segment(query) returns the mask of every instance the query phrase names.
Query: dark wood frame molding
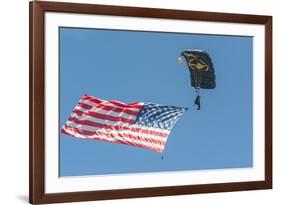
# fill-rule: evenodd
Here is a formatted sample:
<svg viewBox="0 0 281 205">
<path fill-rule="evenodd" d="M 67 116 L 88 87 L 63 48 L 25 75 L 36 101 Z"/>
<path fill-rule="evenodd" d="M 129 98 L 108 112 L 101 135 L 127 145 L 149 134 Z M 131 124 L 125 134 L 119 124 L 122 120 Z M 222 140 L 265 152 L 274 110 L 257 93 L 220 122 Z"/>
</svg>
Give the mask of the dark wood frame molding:
<svg viewBox="0 0 281 205">
<path fill-rule="evenodd" d="M 29 116 L 30 127 L 29 160 L 29 202 L 35 204 L 65 202 L 113 199 L 145 197 L 176 195 L 202 193 L 221 192 L 247 190 L 268 189 L 272 188 L 272 16 L 248 15 L 192 11 L 145 8 L 110 6 L 87 4 L 65 3 L 38 1 L 34 1 L 29 4 L 30 14 L 30 33 L 29 40 L 30 52 L 29 56 L 30 68 L 29 75 L 30 79 Z M 44 87 L 44 13 L 49 11 L 54 12 L 81 13 L 90 14 L 98 14 L 120 16 L 143 17 L 170 19 L 176 19 L 204 21 L 238 23 L 259 24 L 265 26 L 265 134 L 265 181 L 260 181 L 193 185 L 144 188 L 80 192 L 62 193 L 46 194 L 44 190 L 44 105 L 44 97 L 45 99 Z"/>
</svg>

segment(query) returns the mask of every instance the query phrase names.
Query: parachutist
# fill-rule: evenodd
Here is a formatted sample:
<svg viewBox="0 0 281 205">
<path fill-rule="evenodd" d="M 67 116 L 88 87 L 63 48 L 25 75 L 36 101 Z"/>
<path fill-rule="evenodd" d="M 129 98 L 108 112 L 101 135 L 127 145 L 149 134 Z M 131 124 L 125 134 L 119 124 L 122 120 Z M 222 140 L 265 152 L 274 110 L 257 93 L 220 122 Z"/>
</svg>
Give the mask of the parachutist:
<svg viewBox="0 0 281 205">
<path fill-rule="evenodd" d="M 182 63 L 182 59 L 183 57 L 186 61 L 187 65 L 190 72 L 191 86 L 195 88 L 195 92 L 197 93 L 197 96 L 194 102 L 195 105 L 197 105 L 197 110 L 200 110 L 201 106 L 200 101 L 199 89 L 214 89 L 216 86 L 215 76 L 215 72 L 213 64 L 211 59 L 208 53 L 202 50 L 192 49 L 188 50 L 184 50 L 180 55 L 178 61 L 178 63 Z"/>
<path fill-rule="evenodd" d="M 200 110 L 201 105 L 200 102 L 200 97 L 198 94 L 194 102 L 195 105 L 197 105 L 197 110 Z"/>
</svg>

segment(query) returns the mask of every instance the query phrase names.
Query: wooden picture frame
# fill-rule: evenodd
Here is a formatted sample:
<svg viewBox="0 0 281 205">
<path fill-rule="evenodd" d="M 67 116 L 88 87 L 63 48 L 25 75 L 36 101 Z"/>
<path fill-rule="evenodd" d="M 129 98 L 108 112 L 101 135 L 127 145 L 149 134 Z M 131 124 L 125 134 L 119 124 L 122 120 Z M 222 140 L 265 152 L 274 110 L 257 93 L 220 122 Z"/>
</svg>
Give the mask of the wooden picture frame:
<svg viewBox="0 0 281 205">
<path fill-rule="evenodd" d="M 238 191 L 245 190 L 272 189 L 272 17 L 268 16 L 237 14 L 175 10 L 148 8 L 125 7 L 85 4 L 34 1 L 29 4 L 30 14 L 30 30 L 29 41 L 30 49 L 29 60 L 30 64 L 29 83 L 30 100 L 29 109 L 30 122 L 29 157 L 29 201 L 33 204 L 98 200 L 161 196 L 204 193 Z M 182 20 L 187 20 L 209 22 L 219 22 L 258 25 L 264 26 L 265 33 L 264 68 L 265 91 L 264 96 L 265 110 L 264 117 L 265 126 L 264 139 L 264 180 L 222 183 L 199 184 L 189 185 L 167 186 L 135 188 L 124 189 L 104 190 L 70 192 L 50 193 L 45 193 L 45 155 L 46 151 L 45 146 L 45 125 L 46 121 L 45 114 L 45 102 L 46 98 L 45 93 L 45 47 L 44 40 L 46 36 L 44 32 L 45 27 L 45 16 L 46 12 L 61 12 L 77 14 L 90 14 L 131 17 Z"/>
</svg>

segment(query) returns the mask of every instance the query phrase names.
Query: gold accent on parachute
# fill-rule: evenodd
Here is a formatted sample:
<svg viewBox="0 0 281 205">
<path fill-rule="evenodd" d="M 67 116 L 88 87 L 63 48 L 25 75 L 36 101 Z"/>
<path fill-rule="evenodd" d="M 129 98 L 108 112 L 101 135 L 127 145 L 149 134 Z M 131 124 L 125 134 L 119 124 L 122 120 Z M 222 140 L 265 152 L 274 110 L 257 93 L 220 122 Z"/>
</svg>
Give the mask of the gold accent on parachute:
<svg viewBox="0 0 281 205">
<path fill-rule="evenodd" d="M 194 60 L 196 59 L 188 61 L 188 65 L 191 69 L 196 70 L 194 69 L 201 71 L 202 71 L 202 70 L 206 72 L 209 70 L 209 66 L 202 60 L 198 59 Z"/>
</svg>

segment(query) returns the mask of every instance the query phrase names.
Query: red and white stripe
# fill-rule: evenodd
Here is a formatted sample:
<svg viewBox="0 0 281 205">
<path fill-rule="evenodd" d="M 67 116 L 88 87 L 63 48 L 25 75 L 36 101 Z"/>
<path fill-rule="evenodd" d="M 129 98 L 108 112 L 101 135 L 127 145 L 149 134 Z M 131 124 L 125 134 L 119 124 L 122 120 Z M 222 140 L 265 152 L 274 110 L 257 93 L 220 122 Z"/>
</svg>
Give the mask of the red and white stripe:
<svg viewBox="0 0 281 205">
<path fill-rule="evenodd" d="M 148 149 L 162 153 L 169 133 L 169 131 L 163 129 L 150 127 L 146 127 L 134 124 L 134 123 L 139 112 L 143 107 L 143 103 L 138 102 L 127 104 L 117 101 L 108 101 L 99 99 L 95 97 L 85 95 L 80 100 L 72 112 L 70 117 L 62 128 L 62 132 L 68 135 L 78 138 L 90 139 L 129 145 Z"/>
</svg>

